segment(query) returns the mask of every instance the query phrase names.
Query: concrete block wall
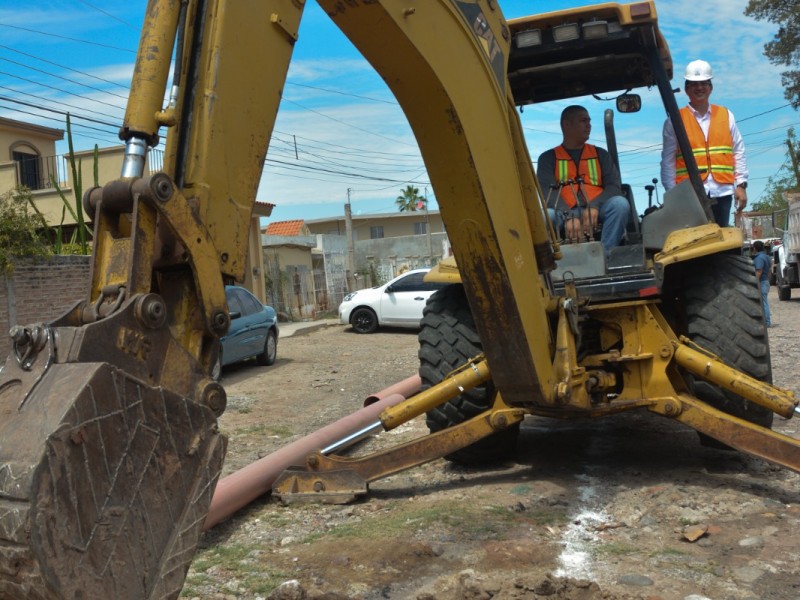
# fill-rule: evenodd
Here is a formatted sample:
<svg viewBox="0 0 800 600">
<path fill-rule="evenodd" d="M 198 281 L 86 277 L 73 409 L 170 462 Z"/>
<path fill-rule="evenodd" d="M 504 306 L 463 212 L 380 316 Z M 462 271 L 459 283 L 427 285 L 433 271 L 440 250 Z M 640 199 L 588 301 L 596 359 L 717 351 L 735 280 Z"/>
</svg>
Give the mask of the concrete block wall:
<svg viewBox="0 0 800 600">
<path fill-rule="evenodd" d="M 8 332 L 12 326 L 29 324 L 49 321 L 61 315 L 78 301 L 86 297 L 90 283 L 90 256 L 57 256 L 46 259 L 21 261 L 15 265 L 13 273 L 9 276 L 0 275 L 0 365 L 4 364 L 11 347 Z"/>
</svg>

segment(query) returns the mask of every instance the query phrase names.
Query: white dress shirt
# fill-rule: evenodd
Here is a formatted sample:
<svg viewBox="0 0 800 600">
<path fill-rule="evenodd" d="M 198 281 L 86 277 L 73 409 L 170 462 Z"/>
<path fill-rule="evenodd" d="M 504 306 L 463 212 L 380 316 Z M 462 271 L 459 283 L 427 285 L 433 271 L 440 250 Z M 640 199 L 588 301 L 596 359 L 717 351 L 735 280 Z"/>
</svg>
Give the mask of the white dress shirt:
<svg viewBox="0 0 800 600">
<path fill-rule="evenodd" d="M 723 108 L 727 110 L 733 149 L 735 184 L 725 184 L 717 182 L 710 173 L 704 182 L 704 187 L 708 195 L 713 198 L 733 194 L 735 185 L 746 182 L 748 178 L 744 143 L 736 125 L 734 116 L 730 110 Z M 664 187 L 667 191 L 676 185 L 676 156 L 679 150 L 675 133 L 671 121 L 667 119 L 663 128 L 663 142 L 661 164 L 661 180 Z M 689 104 L 688 107 L 695 117 L 707 141 L 711 118 L 711 107 L 709 103 L 709 110 L 702 115 Z"/>
</svg>

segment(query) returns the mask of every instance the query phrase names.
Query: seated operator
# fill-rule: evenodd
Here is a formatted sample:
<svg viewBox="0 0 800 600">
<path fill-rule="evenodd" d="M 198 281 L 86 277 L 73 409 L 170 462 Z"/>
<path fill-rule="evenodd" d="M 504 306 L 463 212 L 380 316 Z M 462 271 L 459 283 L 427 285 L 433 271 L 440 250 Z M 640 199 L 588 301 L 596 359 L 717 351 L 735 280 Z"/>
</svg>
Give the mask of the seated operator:
<svg viewBox="0 0 800 600">
<path fill-rule="evenodd" d="M 540 155 L 537 164 L 537 176 L 548 201 L 548 212 L 557 232 L 563 227 L 568 240 L 575 241 L 590 238 L 598 225 L 602 224 L 601 242 L 607 254 L 612 247 L 620 244 L 625 231 L 630 212 L 629 202 L 622 195 L 619 173 L 607 151 L 587 143 L 591 132 L 591 120 L 586 109 L 578 105 L 570 105 L 562 111 L 560 123 L 564 139 L 561 145 Z"/>
</svg>

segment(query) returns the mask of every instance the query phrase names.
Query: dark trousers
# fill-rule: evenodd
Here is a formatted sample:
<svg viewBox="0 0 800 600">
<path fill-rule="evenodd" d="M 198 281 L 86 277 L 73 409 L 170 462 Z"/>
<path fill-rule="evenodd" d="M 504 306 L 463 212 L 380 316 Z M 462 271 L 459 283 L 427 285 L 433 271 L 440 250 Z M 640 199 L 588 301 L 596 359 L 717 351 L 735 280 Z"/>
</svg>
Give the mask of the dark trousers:
<svg viewBox="0 0 800 600">
<path fill-rule="evenodd" d="M 712 201 L 716 201 L 712 206 L 712 212 L 716 223 L 721 227 L 729 227 L 730 215 L 733 197 L 732 195 L 727 195 L 714 198 L 712 198 Z"/>
</svg>

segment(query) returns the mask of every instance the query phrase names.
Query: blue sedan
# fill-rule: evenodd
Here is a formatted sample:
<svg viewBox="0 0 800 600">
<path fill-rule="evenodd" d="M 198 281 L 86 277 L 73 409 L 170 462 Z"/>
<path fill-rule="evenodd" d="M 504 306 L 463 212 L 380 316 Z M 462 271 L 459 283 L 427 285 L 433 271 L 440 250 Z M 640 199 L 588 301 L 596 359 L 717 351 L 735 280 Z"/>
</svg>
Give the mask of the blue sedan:
<svg viewBox="0 0 800 600">
<path fill-rule="evenodd" d="M 221 338 L 221 348 L 217 361 L 212 370 L 212 378 L 217 381 L 221 378 L 222 367 L 252 358 L 260 365 L 273 365 L 277 357 L 278 323 L 276 311 L 272 307 L 263 305 L 254 295 L 244 288 L 236 286 L 225 286 L 226 298 L 231 321 L 230 327 L 226 335 Z"/>
</svg>

